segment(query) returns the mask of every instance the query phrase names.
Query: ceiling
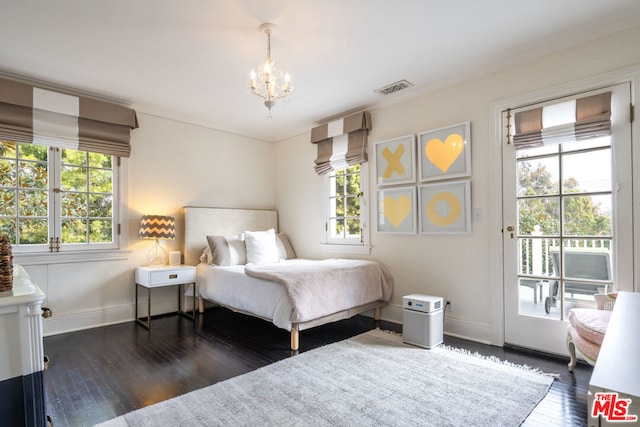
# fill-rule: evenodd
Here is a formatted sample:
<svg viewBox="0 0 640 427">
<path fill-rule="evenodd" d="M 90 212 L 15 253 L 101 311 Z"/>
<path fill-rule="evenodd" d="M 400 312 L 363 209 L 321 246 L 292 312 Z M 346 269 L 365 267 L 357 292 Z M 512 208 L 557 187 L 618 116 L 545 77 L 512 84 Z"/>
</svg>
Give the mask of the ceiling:
<svg viewBox="0 0 640 427">
<path fill-rule="evenodd" d="M 307 131 L 315 124 L 347 112 L 401 100 L 595 38 L 636 25 L 640 22 L 640 0 L 443 0 L 137 0 L 0 0 L 0 73 L 49 83 L 126 103 L 138 111 L 274 142 Z M 265 106 L 248 91 L 249 72 L 266 58 L 266 38 L 257 28 L 263 22 L 277 23 L 278 30 L 272 37 L 272 59 L 291 74 L 294 91 L 289 101 L 275 106 L 269 119 Z M 405 78 L 414 86 L 386 97 L 373 91 Z"/>
</svg>

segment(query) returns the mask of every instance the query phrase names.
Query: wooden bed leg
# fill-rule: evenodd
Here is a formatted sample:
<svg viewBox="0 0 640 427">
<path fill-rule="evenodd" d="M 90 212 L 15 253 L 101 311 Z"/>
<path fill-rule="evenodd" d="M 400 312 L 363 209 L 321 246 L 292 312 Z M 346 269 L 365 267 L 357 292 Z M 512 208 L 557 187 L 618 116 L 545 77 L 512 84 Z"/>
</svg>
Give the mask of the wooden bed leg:
<svg viewBox="0 0 640 427">
<path fill-rule="evenodd" d="M 376 307 L 375 309 L 374 307 L 374 320 L 379 321 L 381 318 L 381 309 L 380 307 Z"/>
<path fill-rule="evenodd" d="M 198 310 L 200 314 L 204 313 L 204 299 L 202 298 L 198 298 Z"/>
<path fill-rule="evenodd" d="M 298 326 L 297 324 L 293 324 L 291 328 L 291 350 L 296 351 L 299 349 L 299 331 Z"/>
</svg>

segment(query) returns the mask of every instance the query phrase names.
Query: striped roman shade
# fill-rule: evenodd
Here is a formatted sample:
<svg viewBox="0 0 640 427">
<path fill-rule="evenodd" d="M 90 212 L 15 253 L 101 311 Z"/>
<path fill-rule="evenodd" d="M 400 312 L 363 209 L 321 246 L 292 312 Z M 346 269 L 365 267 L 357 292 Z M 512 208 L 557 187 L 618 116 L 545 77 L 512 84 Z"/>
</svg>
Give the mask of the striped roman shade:
<svg viewBox="0 0 640 427">
<path fill-rule="evenodd" d="M 526 148 L 552 144 L 556 144 L 609 135 L 611 134 L 611 92 L 605 92 L 594 95 L 567 100 L 535 108 L 526 109 L 515 113 L 514 118 L 515 133 L 513 137 L 513 142 L 516 149 Z"/>
<path fill-rule="evenodd" d="M 124 157 L 129 157 L 131 149 L 130 144 L 130 130 L 138 127 L 137 117 L 134 110 L 109 102 L 78 96 L 41 88 L 25 83 L 0 77 L 0 139 L 94 152 Z"/>
<path fill-rule="evenodd" d="M 321 175 L 336 169 L 344 168 L 350 165 L 361 164 L 367 161 L 367 138 L 368 132 L 371 128 L 371 120 L 369 112 L 360 112 L 325 124 L 311 129 L 311 142 L 317 144 L 318 154 L 315 163 L 315 172 Z"/>
</svg>

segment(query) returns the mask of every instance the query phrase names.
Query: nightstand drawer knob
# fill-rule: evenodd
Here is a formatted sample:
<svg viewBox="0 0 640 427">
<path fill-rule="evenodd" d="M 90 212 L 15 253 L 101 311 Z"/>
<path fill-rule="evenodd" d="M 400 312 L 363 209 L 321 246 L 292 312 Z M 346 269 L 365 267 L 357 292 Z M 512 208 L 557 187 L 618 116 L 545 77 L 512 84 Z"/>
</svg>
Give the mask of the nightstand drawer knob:
<svg viewBox="0 0 640 427">
<path fill-rule="evenodd" d="M 177 279 L 178 275 L 176 274 L 170 274 L 169 277 L 169 279 Z"/>
</svg>

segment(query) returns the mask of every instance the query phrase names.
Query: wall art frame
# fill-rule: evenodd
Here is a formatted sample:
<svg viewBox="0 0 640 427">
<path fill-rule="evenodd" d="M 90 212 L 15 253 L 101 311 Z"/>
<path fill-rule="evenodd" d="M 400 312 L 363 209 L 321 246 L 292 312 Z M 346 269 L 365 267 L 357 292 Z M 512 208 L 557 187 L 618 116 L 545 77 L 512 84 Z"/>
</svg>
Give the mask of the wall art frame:
<svg viewBox="0 0 640 427">
<path fill-rule="evenodd" d="M 423 182 L 471 176 L 471 121 L 461 123 L 424 132 L 418 133 L 418 158 L 420 181 Z"/>
<path fill-rule="evenodd" d="M 418 191 L 419 221 L 419 234 L 471 234 L 471 184 L 470 180 L 451 181 L 425 184 L 419 186 Z"/>
<path fill-rule="evenodd" d="M 416 234 L 417 229 L 416 186 L 403 186 L 405 187 L 386 188 L 377 190 L 376 197 L 376 225 L 378 233 L 409 234 Z"/>
<path fill-rule="evenodd" d="M 413 183 L 416 181 L 415 140 L 415 135 L 411 134 L 395 138 L 377 142 L 374 144 L 376 179 L 377 186 L 383 186 Z"/>
</svg>

